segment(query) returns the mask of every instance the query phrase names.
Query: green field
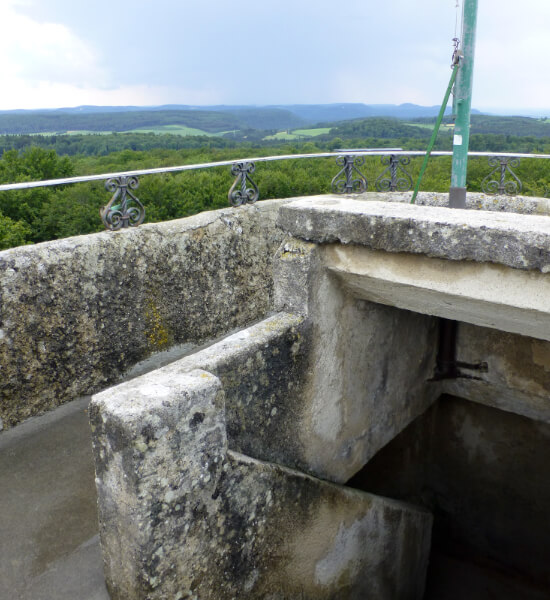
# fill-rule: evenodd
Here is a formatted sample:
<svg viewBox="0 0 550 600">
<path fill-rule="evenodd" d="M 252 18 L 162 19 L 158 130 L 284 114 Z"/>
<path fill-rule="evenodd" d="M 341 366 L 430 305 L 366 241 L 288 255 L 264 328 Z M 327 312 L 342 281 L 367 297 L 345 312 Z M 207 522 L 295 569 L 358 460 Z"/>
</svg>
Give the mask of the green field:
<svg viewBox="0 0 550 600">
<path fill-rule="evenodd" d="M 314 128 L 312 129 L 300 129 L 289 131 L 281 131 L 273 135 L 267 136 L 262 139 L 267 140 L 278 140 L 289 141 L 308 138 L 313 137 L 320 135 L 329 133 L 332 128 Z"/>
<path fill-rule="evenodd" d="M 109 135 L 113 133 L 151 133 L 159 135 L 168 134 L 186 136 L 220 136 L 228 132 L 222 132 L 212 133 L 199 129 L 175 124 L 173 125 L 162 125 L 155 127 L 142 127 L 129 130 L 116 132 L 110 131 L 77 130 L 63 131 L 54 131 L 35 133 L 30 135 L 50 136 L 63 135 Z"/>
<path fill-rule="evenodd" d="M 155 127 L 141 127 L 127 131 L 127 133 L 143 133 L 168 134 L 186 136 L 212 136 L 221 135 L 218 133 L 210 133 L 200 129 L 175 124 L 173 125 L 162 125 Z"/>
<path fill-rule="evenodd" d="M 302 129 L 293 130 L 293 133 L 302 136 L 314 137 L 319 135 L 328 134 L 332 128 L 329 127 L 323 127 L 325 128 Z"/>
</svg>

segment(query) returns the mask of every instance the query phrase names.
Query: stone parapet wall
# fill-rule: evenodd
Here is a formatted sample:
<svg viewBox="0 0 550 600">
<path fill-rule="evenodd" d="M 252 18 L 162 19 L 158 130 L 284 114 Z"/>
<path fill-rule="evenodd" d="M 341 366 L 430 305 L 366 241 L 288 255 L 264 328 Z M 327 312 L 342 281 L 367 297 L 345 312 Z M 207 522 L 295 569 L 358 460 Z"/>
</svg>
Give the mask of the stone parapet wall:
<svg viewBox="0 0 550 600">
<path fill-rule="evenodd" d="M 204 370 L 217 376 L 223 385 L 225 400 L 225 419 L 229 448 L 255 458 L 281 464 L 315 474 L 308 461 L 305 450 L 308 441 L 303 419 L 308 407 L 304 389 L 310 368 L 311 326 L 302 317 L 286 313 L 277 313 L 206 348 L 193 353 L 161 369 L 167 379 L 195 369 Z M 107 389 L 101 397 L 110 395 Z"/>
<path fill-rule="evenodd" d="M 153 353 L 187 342 L 199 343 L 262 318 L 271 309 L 272 289 L 271 263 L 282 236 L 274 223 L 281 201 L 267 201 L 252 206 L 203 213 L 189 218 L 114 233 L 110 232 L 72 238 L 0 252 L 0 418 L 4 426 L 10 427 L 33 415 L 50 409 L 75 397 L 92 393 L 115 381 L 130 367 Z"/>
<path fill-rule="evenodd" d="M 95 395 L 91 405 L 102 540 L 108 585 L 113 598 L 157 598 L 303 600 L 415 600 L 422 597 L 432 517 L 424 511 L 380 496 L 356 494 L 340 484 L 353 483 L 388 446 L 449 392 L 532 417 L 547 416 L 550 312 L 545 301 L 550 267 L 550 220 L 542 216 L 404 205 L 329 196 L 299 199 L 280 208 L 278 221 L 287 234 L 273 261 L 273 308 L 279 312 L 161 369 Z M 463 421 L 464 439 L 475 454 L 478 434 Z M 415 438 L 407 446 L 413 452 L 425 442 Z"/>
</svg>

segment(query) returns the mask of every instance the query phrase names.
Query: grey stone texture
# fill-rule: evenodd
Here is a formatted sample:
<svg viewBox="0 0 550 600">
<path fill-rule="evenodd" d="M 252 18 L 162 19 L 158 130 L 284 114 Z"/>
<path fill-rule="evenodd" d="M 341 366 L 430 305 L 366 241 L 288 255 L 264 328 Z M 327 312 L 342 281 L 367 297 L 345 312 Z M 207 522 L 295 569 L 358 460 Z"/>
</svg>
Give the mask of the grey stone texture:
<svg viewBox="0 0 550 600">
<path fill-rule="evenodd" d="M 550 424 L 550 341 L 479 327 L 466 323 L 460 323 L 458 327 L 457 346 L 457 360 L 469 364 L 487 363 L 487 372 L 463 371 L 468 377 L 445 381 L 441 390 L 447 393 L 495 408 L 527 417 L 533 420 Z"/>
<path fill-rule="evenodd" d="M 173 363 L 162 370 L 168 375 L 185 373 L 195 369 L 201 369 L 218 376 L 224 388 L 227 434 L 230 448 L 253 457 L 312 472 L 306 451 L 307 444 L 302 415 L 306 410 L 304 389 L 310 368 L 311 326 L 302 317 L 286 313 L 278 313 L 254 325 L 233 334 L 214 344 Z"/>
<path fill-rule="evenodd" d="M 107 584 L 112 599 L 168 598 L 185 598 L 186 577 L 206 577 L 212 552 L 208 509 L 212 509 L 212 498 L 221 475 L 227 447 L 221 383 L 213 375 L 200 371 L 168 377 L 157 371 L 95 396 L 90 407 L 99 504 L 100 532 Z M 182 555 L 176 565 L 176 554 Z"/>
<path fill-rule="evenodd" d="M 261 598 L 276 600 L 288 598 L 421 598 L 429 546 L 430 515 L 378 498 L 360 498 L 335 484 L 345 483 L 381 448 L 435 401 L 438 389 L 425 383 L 434 370 L 437 330 L 434 318 L 368 302 L 353 296 L 327 266 L 326 248 L 289 237 L 280 247 L 273 264 L 275 315 L 152 373 L 94 396 L 91 410 L 97 466 L 101 530 L 109 589 L 114 598 Z"/>
<path fill-rule="evenodd" d="M 7 600 L 108 600 L 102 564 L 98 530 L 97 501 L 89 421 L 87 413 L 89 398 L 82 398 L 26 422 L 1 434 L 0 441 L 0 598 Z"/>
<path fill-rule="evenodd" d="M 454 320 L 542 339 L 550 340 L 550 307 L 548 300 L 550 293 L 550 276 L 541 272 L 516 269 L 497 264 L 468 261 L 453 261 L 430 257 L 420 254 L 394 253 L 371 249 L 356 245 L 329 244 L 324 246 L 326 256 L 325 264 L 353 294 L 360 298 L 415 312 Z"/>
<path fill-rule="evenodd" d="M 300 399 L 302 442 L 308 465 L 307 470 L 323 478 L 342 483 L 351 477 L 381 448 L 433 403 L 439 391 L 426 383 L 434 373 L 438 331 L 436 318 L 370 302 L 357 297 L 326 267 L 329 247 L 316 245 L 289 237 L 281 246 L 274 264 L 275 290 L 275 307 L 280 310 L 291 310 L 308 317 L 312 331 L 309 363 L 311 367 Z"/>
<path fill-rule="evenodd" d="M 267 201 L 251 206 L 204 213 L 186 219 L 142 226 L 136 229 L 77 237 L 0 252 L 0 417 L 5 427 L 10 427 L 33 415 L 50 409 L 75 397 L 96 391 L 115 381 L 132 365 L 152 354 L 177 344 L 198 343 L 259 319 L 270 310 L 272 295 L 271 261 L 282 235 L 275 225 L 276 212 L 282 201 Z"/>
<path fill-rule="evenodd" d="M 523 533 L 490 506 L 504 493 L 517 502 L 526 529 L 545 519 L 547 503 L 537 503 L 531 519 L 529 503 L 537 491 L 537 467 L 546 468 L 538 448 L 549 438 L 544 424 L 528 421 L 515 431 L 511 413 L 492 421 L 487 404 L 549 423 L 550 342 L 464 324 L 459 327 L 458 359 L 469 362 L 488 361 L 489 372 L 451 381 L 432 382 L 437 350 L 437 318 L 361 297 L 351 275 L 336 271 L 332 254 L 335 248 L 364 246 L 382 254 L 406 252 L 426 260 L 496 262 L 500 270 L 540 279 L 548 271 L 550 230 L 547 217 L 497 212 L 505 208 L 538 215 L 548 212 L 546 203 L 468 198 L 470 207 L 491 208 L 492 213 L 406 205 L 395 193 L 383 199 L 328 197 L 298 200 L 282 208 L 279 223 L 290 232 L 272 259 L 284 234 L 274 224 L 281 201 L 203 214 L 191 219 L 0 252 L 0 363 L 2 371 L 0 417 L 8 426 L 86 391 L 97 390 L 114 381 L 138 361 L 174 345 L 196 344 L 264 319 L 163 368 L 95 395 L 91 410 L 101 535 L 107 582 L 112 599 L 391 600 L 422 598 L 430 541 L 431 515 L 411 505 L 340 486 L 384 453 L 393 440 L 405 431 L 404 461 L 384 479 L 397 484 L 388 491 L 399 497 L 398 481 L 421 482 L 428 463 L 411 465 L 408 460 L 422 449 L 437 462 L 438 492 L 448 514 L 459 513 L 463 496 L 471 503 L 461 525 L 481 546 L 496 538 L 503 557 L 513 555 L 513 542 Z M 97 555 L 88 496 L 82 504 L 88 515 L 75 530 L 68 562 L 46 554 L 60 520 L 47 522 L 39 551 L 46 553 L 45 567 L 27 588 L 39 595 L 54 587 L 55 570 L 79 587 L 69 569 Z M 421 426 L 422 438 L 407 438 L 407 429 L 444 391 L 473 400 L 476 404 L 447 411 L 434 446 L 433 419 Z M 540 550 L 534 569 L 538 578 L 545 578 L 547 527 L 540 539 L 520 538 Z M 476 512 L 475 501 L 489 480 L 491 487 L 483 514 Z M 105 593 L 96 572 L 87 584 L 86 593 Z M 524 486 L 524 490 L 505 487 L 509 469 Z M 407 500 L 424 503 L 421 486 Z M 440 461 L 445 452 L 452 457 L 448 474 Z M 421 197 L 421 203 L 438 204 L 442 198 Z M 474 469 L 483 461 L 495 476 Z M 475 529 L 480 518 L 485 523 L 482 534 Z M 512 463 L 517 448 L 522 467 Z"/>
<path fill-rule="evenodd" d="M 357 244 L 379 250 L 417 254 L 457 261 L 491 262 L 519 269 L 540 271 L 545 273 L 550 271 L 550 219 L 546 216 L 445 208 L 376 201 L 367 202 L 334 195 L 304 198 L 282 206 L 279 215 L 279 225 L 290 234 L 307 241 L 323 244 L 330 243 Z"/>
<path fill-rule="evenodd" d="M 221 380 L 206 371 L 198 370 L 177 373 L 167 367 L 94 396 L 91 408 L 100 510 L 101 534 L 109 592 L 113 600 L 162 598 L 208 600 L 244 599 L 285 600 L 289 598 L 359 600 L 421 599 L 430 541 L 431 515 L 406 504 L 343 488 L 279 465 L 263 462 L 229 450 L 225 426 L 225 396 Z"/>
</svg>

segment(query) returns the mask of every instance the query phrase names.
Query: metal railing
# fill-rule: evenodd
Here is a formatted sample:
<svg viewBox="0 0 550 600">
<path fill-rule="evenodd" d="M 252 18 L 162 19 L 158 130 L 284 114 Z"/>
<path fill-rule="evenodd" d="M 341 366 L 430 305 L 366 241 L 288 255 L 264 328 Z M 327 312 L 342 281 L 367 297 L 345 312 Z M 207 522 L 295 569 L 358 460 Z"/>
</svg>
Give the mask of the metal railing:
<svg viewBox="0 0 550 600">
<path fill-rule="evenodd" d="M 369 189 L 369 182 L 361 170 L 367 156 L 380 156 L 383 170 L 374 181 L 374 188 L 380 192 L 409 192 L 413 186 L 413 178 L 406 169 L 412 157 L 425 156 L 424 151 L 409 151 L 393 148 L 381 149 L 353 150 L 344 149 L 333 152 L 271 156 L 129 171 L 40 181 L 5 184 L 0 185 L 0 192 L 105 180 L 105 188 L 113 194 L 109 202 L 99 212 L 106 229 L 115 230 L 141 224 L 145 218 L 145 207 L 134 193 L 139 184 L 138 176 L 171 173 L 229 166 L 235 179 L 228 193 L 228 200 L 234 206 L 257 202 L 260 190 L 252 178 L 257 163 L 288 160 L 336 157 L 336 162 L 340 169 L 330 183 L 333 193 L 363 193 Z M 550 155 L 477 152 L 469 152 L 468 157 L 487 157 L 491 171 L 483 180 L 481 186 L 483 193 L 491 195 L 515 195 L 522 192 L 522 183 L 512 168 L 517 168 L 522 158 L 550 159 Z M 432 156 L 453 156 L 451 151 L 435 151 Z"/>
</svg>

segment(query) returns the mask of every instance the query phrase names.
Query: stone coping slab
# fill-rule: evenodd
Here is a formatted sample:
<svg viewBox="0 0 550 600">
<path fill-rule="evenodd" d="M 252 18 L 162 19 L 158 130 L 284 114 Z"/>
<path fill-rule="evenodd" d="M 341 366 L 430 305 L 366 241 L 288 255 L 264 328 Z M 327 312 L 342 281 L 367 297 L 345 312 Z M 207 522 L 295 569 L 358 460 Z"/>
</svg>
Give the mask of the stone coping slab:
<svg viewBox="0 0 550 600">
<path fill-rule="evenodd" d="M 546 216 L 422 206 L 389 202 L 365 201 L 331 195 L 298 199 L 280 208 L 278 222 L 281 227 L 295 237 L 318 243 L 331 243 L 356 244 L 379 250 L 419 254 L 456 261 L 466 260 L 495 263 L 519 269 L 550 272 L 550 219 Z"/>
<path fill-rule="evenodd" d="M 550 199 L 537 197 L 518 195 L 514 196 L 500 195 L 492 195 L 476 192 L 468 192 L 466 196 L 466 208 L 478 210 L 546 215 L 550 214 Z M 355 194 L 342 196 L 351 198 L 372 201 L 377 201 L 411 203 L 413 192 L 367 192 L 361 195 Z M 431 192 L 425 191 L 418 194 L 415 204 L 431 206 L 448 207 L 449 201 L 449 192 Z"/>
</svg>

